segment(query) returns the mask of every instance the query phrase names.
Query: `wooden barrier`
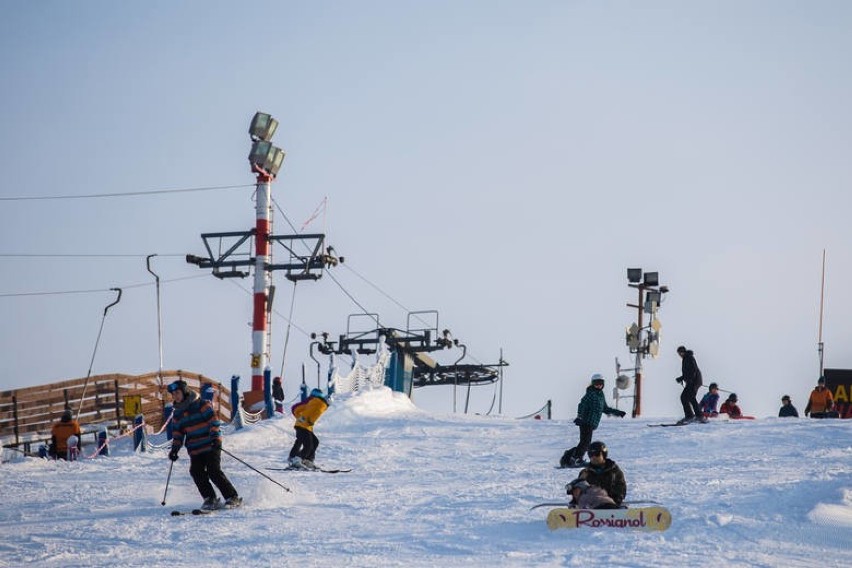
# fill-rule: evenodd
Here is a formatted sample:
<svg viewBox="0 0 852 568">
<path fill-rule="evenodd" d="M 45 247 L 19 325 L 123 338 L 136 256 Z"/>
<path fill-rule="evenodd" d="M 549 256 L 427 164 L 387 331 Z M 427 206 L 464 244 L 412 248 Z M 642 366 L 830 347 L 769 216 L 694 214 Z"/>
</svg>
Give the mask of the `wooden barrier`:
<svg viewBox="0 0 852 568">
<path fill-rule="evenodd" d="M 219 382 L 195 373 L 179 370 L 162 371 L 162 380 L 157 372 L 140 375 L 110 374 L 89 377 L 69 380 L 32 387 L 4 391 L 0 391 L 0 438 L 6 446 L 14 446 L 37 439 L 49 438 L 52 425 L 58 420 L 66 407 L 71 408 L 76 417 L 79 409 L 79 422 L 84 431 L 89 424 L 106 424 L 120 431 L 132 424 L 137 412 L 144 415 L 146 423 L 158 431 L 164 423 L 164 406 L 172 401 L 165 387 L 176 379 L 184 379 L 190 388 L 199 393 L 202 384 L 211 383 L 219 395 L 213 400 L 220 419 L 227 422 L 231 419 L 230 389 Z M 126 415 L 125 400 L 131 400 L 135 403 L 127 406 L 133 408 L 133 415 Z"/>
</svg>

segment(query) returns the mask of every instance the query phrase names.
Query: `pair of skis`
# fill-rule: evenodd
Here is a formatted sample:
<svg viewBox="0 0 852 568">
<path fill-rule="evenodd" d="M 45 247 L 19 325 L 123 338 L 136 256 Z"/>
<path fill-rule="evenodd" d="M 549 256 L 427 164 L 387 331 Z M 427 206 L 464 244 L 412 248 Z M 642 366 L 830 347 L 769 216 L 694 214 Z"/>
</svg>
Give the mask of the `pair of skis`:
<svg viewBox="0 0 852 568">
<path fill-rule="evenodd" d="M 309 472 L 313 471 L 332 474 L 341 473 L 347 473 L 352 471 L 352 469 L 326 469 L 317 467 L 315 468 L 297 467 L 289 466 L 282 468 L 266 468 L 270 471 L 304 471 Z"/>
</svg>

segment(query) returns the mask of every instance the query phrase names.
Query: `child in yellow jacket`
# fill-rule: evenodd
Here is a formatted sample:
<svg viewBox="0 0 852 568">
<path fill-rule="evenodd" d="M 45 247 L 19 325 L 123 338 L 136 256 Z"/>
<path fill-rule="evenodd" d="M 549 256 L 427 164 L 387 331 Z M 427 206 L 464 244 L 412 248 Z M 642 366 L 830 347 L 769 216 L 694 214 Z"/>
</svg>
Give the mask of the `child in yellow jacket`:
<svg viewBox="0 0 852 568">
<path fill-rule="evenodd" d="M 320 442 L 313 432 L 313 426 L 327 409 L 329 404 L 327 399 L 320 389 L 313 389 L 307 399 L 293 406 L 291 410 L 296 420 L 294 425 L 296 438 L 289 455 L 290 467 L 308 469 L 316 469 L 314 462 L 316 450 Z"/>
</svg>

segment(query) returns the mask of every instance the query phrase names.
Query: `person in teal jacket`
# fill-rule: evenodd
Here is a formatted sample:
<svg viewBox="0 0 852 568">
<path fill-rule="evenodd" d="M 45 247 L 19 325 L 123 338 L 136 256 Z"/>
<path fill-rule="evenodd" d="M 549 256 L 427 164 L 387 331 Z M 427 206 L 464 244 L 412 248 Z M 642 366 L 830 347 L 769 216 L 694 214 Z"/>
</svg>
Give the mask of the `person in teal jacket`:
<svg viewBox="0 0 852 568">
<path fill-rule="evenodd" d="M 583 458 L 591 442 L 593 432 L 597 428 L 604 413 L 611 415 L 622 417 L 626 415 L 625 411 L 609 407 L 606 402 L 603 390 L 605 384 L 605 380 L 602 375 L 596 373 L 591 376 L 591 383 L 588 387 L 578 406 L 578 414 L 574 422 L 580 429 L 580 439 L 577 446 L 565 451 L 560 460 L 560 467 L 581 467 L 586 465 Z"/>
</svg>

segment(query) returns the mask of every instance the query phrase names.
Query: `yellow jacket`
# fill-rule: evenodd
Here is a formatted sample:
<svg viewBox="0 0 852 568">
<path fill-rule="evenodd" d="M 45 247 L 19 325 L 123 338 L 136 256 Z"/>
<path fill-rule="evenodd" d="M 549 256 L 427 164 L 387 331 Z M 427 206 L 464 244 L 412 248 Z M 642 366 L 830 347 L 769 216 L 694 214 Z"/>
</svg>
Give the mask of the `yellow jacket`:
<svg viewBox="0 0 852 568">
<path fill-rule="evenodd" d="M 312 432 L 314 425 L 328 408 L 328 404 L 321 398 L 317 397 L 310 397 L 304 403 L 297 405 L 293 408 L 293 413 L 296 419 L 295 427 L 302 428 Z"/>
</svg>

